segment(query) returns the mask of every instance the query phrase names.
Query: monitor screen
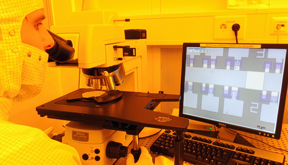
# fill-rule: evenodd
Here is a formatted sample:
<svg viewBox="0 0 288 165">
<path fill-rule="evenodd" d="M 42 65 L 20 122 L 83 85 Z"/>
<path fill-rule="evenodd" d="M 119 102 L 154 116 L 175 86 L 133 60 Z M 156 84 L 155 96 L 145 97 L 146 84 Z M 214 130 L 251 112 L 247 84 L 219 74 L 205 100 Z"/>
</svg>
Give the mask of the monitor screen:
<svg viewBox="0 0 288 165">
<path fill-rule="evenodd" d="M 282 44 L 211 44 L 189 43 L 183 43 L 183 56 L 181 82 L 181 91 L 180 112 L 179 116 L 188 118 L 217 125 L 249 132 L 265 136 L 279 139 L 281 130 L 284 110 L 287 85 L 287 53 L 288 45 Z"/>
</svg>

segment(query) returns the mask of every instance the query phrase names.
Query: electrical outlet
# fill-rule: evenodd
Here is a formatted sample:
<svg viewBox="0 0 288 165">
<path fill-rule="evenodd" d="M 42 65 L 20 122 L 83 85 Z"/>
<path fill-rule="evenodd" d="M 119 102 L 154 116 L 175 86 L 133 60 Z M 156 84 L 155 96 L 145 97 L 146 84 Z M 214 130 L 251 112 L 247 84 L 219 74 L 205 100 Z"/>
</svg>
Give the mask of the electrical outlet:
<svg viewBox="0 0 288 165">
<path fill-rule="evenodd" d="M 243 40 L 245 35 L 246 23 L 246 16 L 240 15 L 242 16 L 216 16 L 215 18 L 214 35 L 214 39 L 217 40 L 235 40 L 235 34 L 233 30 L 232 29 L 232 25 L 236 23 L 240 24 L 240 28 L 238 32 L 238 40 Z"/>
<path fill-rule="evenodd" d="M 283 35 L 288 34 L 288 17 L 272 17 L 270 30 L 270 34 L 275 35 Z"/>
</svg>

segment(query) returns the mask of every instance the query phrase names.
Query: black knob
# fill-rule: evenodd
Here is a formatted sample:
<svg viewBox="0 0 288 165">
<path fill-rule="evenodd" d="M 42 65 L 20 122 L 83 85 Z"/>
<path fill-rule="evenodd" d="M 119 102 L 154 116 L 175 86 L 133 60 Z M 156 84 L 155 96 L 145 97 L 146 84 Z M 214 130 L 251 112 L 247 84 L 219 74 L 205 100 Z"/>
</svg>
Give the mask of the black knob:
<svg viewBox="0 0 288 165">
<path fill-rule="evenodd" d="M 131 152 L 134 157 L 134 162 L 136 163 L 138 161 L 141 154 L 141 149 L 136 150 L 132 149 L 131 148 Z"/>
<path fill-rule="evenodd" d="M 94 152 L 95 154 L 99 154 L 100 152 L 100 150 L 99 149 L 95 149 Z"/>
<path fill-rule="evenodd" d="M 106 151 L 106 156 L 109 158 L 114 158 L 119 159 L 121 157 L 126 157 L 127 155 L 127 151 L 128 151 L 127 147 L 124 146 L 120 143 L 114 142 L 115 141 L 111 141 L 107 144 Z"/>
<path fill-rule="evenodd" d="M 99 161 L 100 159 L 99 155 L 98 157 L 97 155 L 95 158 L 96 161 Z"/>
<path fill-rule="evenodd" d="M 89 156 L 87 154 L 83 154 L 82 157 L 84 160 L 88 160 Z"/>
</svg>

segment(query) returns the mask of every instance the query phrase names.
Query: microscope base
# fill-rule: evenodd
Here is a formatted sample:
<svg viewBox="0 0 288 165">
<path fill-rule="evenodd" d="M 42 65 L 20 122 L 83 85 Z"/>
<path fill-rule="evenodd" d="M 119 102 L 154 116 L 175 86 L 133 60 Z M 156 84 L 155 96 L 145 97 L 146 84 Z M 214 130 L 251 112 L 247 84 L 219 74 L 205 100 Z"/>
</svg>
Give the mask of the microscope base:
<svg viewBox="0 0 288 165">
<path fill-rule="evenodd" d="M 117 159 L 108 158 L 106 155 L 106 147 L 109 142 L 112 141 L 120 143 L 124 146 L 128 146 L 132 140 L 132 136 L 126 135 L 126 132 L 113 130 L 105 129 L 98 125 L 91 125 L 79 122 L 71 122 L 66 125 L 65 130 L 65 135 L 62 139 L 62 143 L 66 144 L 76 149 L 79 154 L 80 160 L 83 165 L 92 165 L 97 164 L 108 165 L 112 165 Z"/>
</svg>

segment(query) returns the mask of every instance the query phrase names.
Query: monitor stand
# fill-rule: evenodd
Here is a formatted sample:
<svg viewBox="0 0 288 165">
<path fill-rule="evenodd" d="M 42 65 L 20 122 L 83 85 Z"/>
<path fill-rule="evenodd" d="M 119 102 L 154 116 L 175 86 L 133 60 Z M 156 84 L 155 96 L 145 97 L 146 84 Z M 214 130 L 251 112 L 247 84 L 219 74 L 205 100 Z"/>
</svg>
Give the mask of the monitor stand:
<svg viewBox="0 0 288 165">
<path fill-rule="evenodd" d="M 239 134 L 235 132 L 231 131 L 228 129 L 224 127 L 220 127 L 219 129 L 218 127 L 218 138 L 221 138 L 219 139 L 224 140 L 230 142 L 237 143 L 243 145 L 245 145 L 251 147 L 256 147 L 248 141 Z"/>
<path fill-rule="evenodd" d="M 215 127 L 216 127 L 216 126 L 209 124 L 193 120 L 189 119 L 189 124 L 187 128 L 187 132 L 189 132 L 201 135 L 210 137 L 215 138 L 217 138 L 218 132 Z"/>
<path fill-rule="evenodd" d="M 188 127 L 187 132 L 191 132 L 192 133 L 197 134 L 214 138 L 227 141 L 228 142 L 236 143 L 238 144 L 245 145 L 251 147 L 256 147 L 248 141 L 239 134 L 235 132 L 233 132 L 224 127 L 217 128 L 217 132 L 214 128 L 209 130 L 206 128 L 210 126 L 204 125 L 198 125 L 193 124 L 193 127 L 194 128 L 202 128 L 202 129 L 191 129 L 192 127 Z M 204 127 L 206 129 L 203 129 Z"/>
</svg>

